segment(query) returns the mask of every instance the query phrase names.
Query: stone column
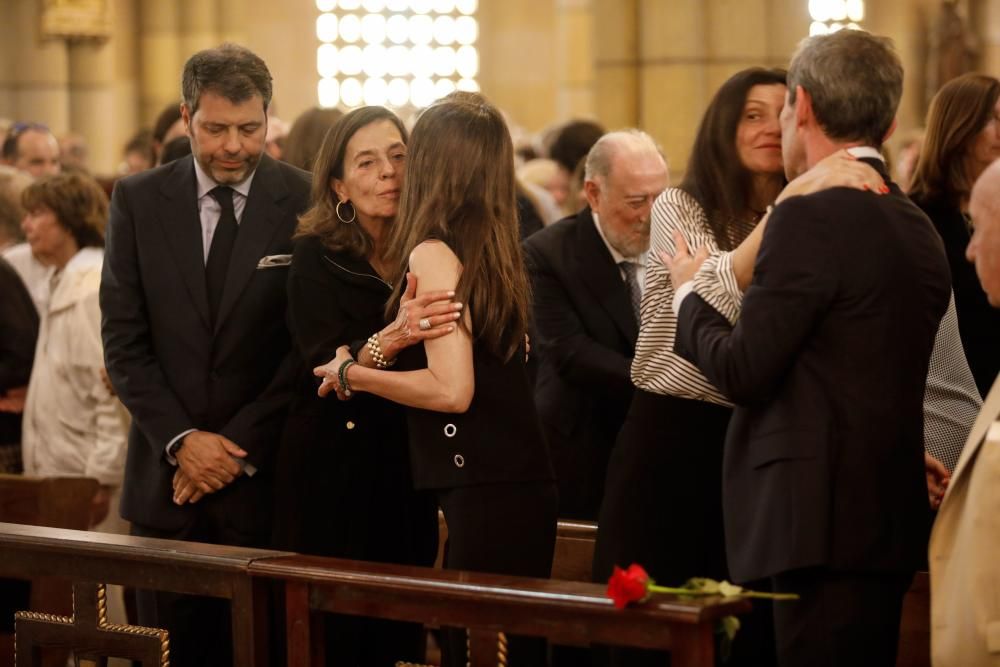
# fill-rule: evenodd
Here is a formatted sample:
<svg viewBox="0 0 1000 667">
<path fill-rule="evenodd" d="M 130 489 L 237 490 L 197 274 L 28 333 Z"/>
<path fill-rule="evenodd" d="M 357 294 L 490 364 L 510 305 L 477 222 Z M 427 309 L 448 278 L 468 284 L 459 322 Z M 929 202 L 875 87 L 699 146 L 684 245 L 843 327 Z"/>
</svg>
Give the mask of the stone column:
<svg viewBox="0 0 1000 667">
<path fill-rule="evenodd" d="M 113 83 L 114 77 L 114 50 L 108 41 L 87 40 L 69 43 L 70 128 L 84 137 L 88 143 L 90 167 L 94 173 L 109 173 L 113 170 L 120 147 L 116 145 L 116 113 Z"/>
<path fill-rule="evenodd" d="M 639 119 L 639 35 L 638 31 L 639 15 L 639 0 L 594 0 L 594 27 L 593 50 L 594 102 L 599 120 L 610 130 L 636 126 Z"/>
<path fill-rule="evenodd" d="M 180 0 L 179 5 L 180 24 L 179 35 L 179 54 L 181 63 L 198 51 L 216 46 L 219 44 L 217 25 L 218 14 L 215 0 Z"/>
<path fill-rule="evenodd" d="M 690 148 L 705 108 L 720 85 L 736 71 L 752 66 L 786 66 L 796 43 L 808 33 L 808 13 L 806 0 L 674 0 L 668 3 L 657 0 L 639 0 L 639 124 L 662 143 L 670 164 L 673 182 L 678 182 L 686 165 Z"/>
<path fill-rule="evenodd" d="M 176 3 L 159 0 L 139 0 L 139 24 L 140 28 L 139 45 L 141 67 L 140 72 L 140 117 L 145 124 L 151 125 L 165 105 L 180 100 L 180 83 L 182 67 L 179 32 L 180 20 Z"/>
<path fill-rule="evenodd" d="M 139 113 L 140 101 L 139 77 L 140 71 L 139 30 L 139 20 L 137 3 L 133 0 L 113 0 L 112 4 L 113 10 L 114 31 L 111 47 L 113 51 L 113 78 L 112 85 L 114 122 L 112 126 L 114 154 L 108 170 L 113 170 L 120 163 L 122 156 L 121 152 L 125 144 L 141 126 Z"/>
<path fill-rule="evenodd" d="M 480 71 L 478 79 L 482 91 L 495 104 L 509 115 L 513 123 L 530 131 L 538 131 L 557 120 L 556 105 L 560 80 L 557 63 L 559 48 L 555 40 L 556 0 L 505 0 L 501 2 L 480 0 L 476 17 L 479 22 L 479 38 L 477 44 L 480 57 Z"/>
<path fill-rule="evenodd" d="M 66 43 L 61 39 L 40 40 L 40 0 L 12 0 L 13 6 L 5 16 L 12 38 L 10 48 L 17 58 L 10 60 L 14 93 L 11 114 L 14 119 L 40 121 L 48 124 L 57 135 L 69 129 L 68 57 Z"/>
<path fill-rule="evenodd" d="M 597 38 L 594 13 L 593 0 L 556 0 L 555 32 L 556 92 L 556 115 L 559 120 L 594 117 L 596 111 L 594 81 L 595 42 Z"/>
<path fill-rule="evenodd" d="M 246 0 L 216 0 L 215 6 L 217 14 L 216 21 L 219 31 L 219 41 L 236 43 L 247 46 L 248 36 L 247 26 L 248 6 Z"/>
</svg>

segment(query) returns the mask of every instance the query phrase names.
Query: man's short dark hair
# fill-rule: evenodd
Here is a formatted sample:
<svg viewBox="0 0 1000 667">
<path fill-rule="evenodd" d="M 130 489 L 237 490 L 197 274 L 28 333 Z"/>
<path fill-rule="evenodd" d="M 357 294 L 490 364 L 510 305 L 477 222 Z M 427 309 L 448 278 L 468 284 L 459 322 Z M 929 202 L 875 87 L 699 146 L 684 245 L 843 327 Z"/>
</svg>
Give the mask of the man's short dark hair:
<svg viewBox="0 0 1000 667">
<path fill-rule="evenodd" d="M 862 141 L 871 146 L 880 147 L 894 120 L 902 94 L 903 67 L 890 39 L 858 30 L 845 29 L 834 33 L 809 37 L 801 42 L 788 70 L 789 103 L 795 104 L 796 86 L 801 86 L 811 96 L 813 112 L 822 129 L 830 138 L 843 141 Z"/>
<path fill-rule="evenodd" d="M 255 95 L 261 95 L 265 112 L 272 99 L 272 78 L 266 65 L 262 59 L 247 48 L 234 44 L 227 43 L 218 47 L 201 51 L 191 56 L 185 64 L 182 77 L 182 92 L 183 100 L 192 116 L 197 111 L 202 93 L 210 91 L 223 97 L 235 104 L 243 103 Z"/>
</svg>

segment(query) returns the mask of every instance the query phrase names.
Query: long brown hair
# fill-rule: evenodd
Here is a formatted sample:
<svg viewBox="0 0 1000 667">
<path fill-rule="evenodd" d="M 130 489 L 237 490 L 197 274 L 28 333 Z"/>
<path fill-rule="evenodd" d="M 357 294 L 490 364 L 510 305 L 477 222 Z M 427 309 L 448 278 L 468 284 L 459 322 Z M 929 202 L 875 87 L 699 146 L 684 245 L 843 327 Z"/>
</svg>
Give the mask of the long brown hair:
<svg viewBox="0 0 1000 667">
<path fill-rule="evenodd" d="M 366 106 L 353 110 L 336 121 L 326 134 L 316 159 L 311 191 L 311 208 L 300 217 L 295 237 L 318 236 L 325 246 L 335 251 L 346 251 L 359 258 L 369 258 L 374 251 L 374 241 L 358 222 L 343 223 L 336 214 L 337 197 L 330 186 L 332 178 L 343 179 L 345 155 L 348 143 L 357 131 L 372 123 L 388 120 L 396 126 L 404 143 L 408 138 L 406 130 L 399 118 L 390 110 L 380 106 Z M 350 211 L 351 216 L 356 215 L 352 208 L 342 204 L 341 211 Z"/>
<path fill-rule="evenodd" d="M 993 77 L 981 74 L 969 73 L 958 77 L 945 84 L 933 98 L 928 112 L 924 142 L 909 192 L 910 197 L 923 201 L 934 198 L 946 198 L 952 205 L 971 192 L 972 182 L 966 168 L 966 156 L 977 135 L 991 118 L 1000 93 L 1000 81 Z"/>
<path fill-rule="evenodd" d="M 716 93 L 706 109 L 697 132 L 683 180 L 679 187 L 693 197 L 703 208 L 716 243 L 721 249 L 729 250 L 736 244 L 731 230 L 733 223 L 749 214 L 753 191 L 753 176 L 740 159 L 736 144 L 738 128 L 750 90 L 757 85 L 786 85 L 786 74 L 785 70 L 754 67 L 736 73 L 725 82 Z"/>
<path fill-rule="evenodd" d="M 464 267 L 456 289 L 456 300 L 468 304 L 474 329 L 470 334 L 498 356 L 509 360 L 523 342 L 528 323 L 529 285 L 522 260 L 516 211 L 513 149 L 509 131 L 499 111 L 481 97 L 477 103 L 470 100 L 440 102 L 426 109 L 419 117 L 408 146 L 407 175 L 402 190 L 398 217 L 389 235 L 387 259 L 394 268 L 395 291 L 386 311 L 394 315 L 411 251 L 424 240 L 437 239 L 447 243 Z"/>
</svg>

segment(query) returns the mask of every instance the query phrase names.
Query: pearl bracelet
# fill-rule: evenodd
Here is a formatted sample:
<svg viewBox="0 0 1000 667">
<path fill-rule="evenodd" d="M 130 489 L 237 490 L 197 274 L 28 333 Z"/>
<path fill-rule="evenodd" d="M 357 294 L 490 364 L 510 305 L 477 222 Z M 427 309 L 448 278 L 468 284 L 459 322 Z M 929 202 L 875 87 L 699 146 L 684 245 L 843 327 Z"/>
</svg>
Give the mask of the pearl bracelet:
<svg viewBox="0 0 1000 667">
<path fill-rule="evenodd" d="M 382 369 L 388 368 L 395 364 L 396 360 L 395 359 L 387 360 L 383 354 L 377 333 L 370 335 L 367 341 L 367 346 L 371 356 L 375 362 L 377 368 Z"/>
</svg>

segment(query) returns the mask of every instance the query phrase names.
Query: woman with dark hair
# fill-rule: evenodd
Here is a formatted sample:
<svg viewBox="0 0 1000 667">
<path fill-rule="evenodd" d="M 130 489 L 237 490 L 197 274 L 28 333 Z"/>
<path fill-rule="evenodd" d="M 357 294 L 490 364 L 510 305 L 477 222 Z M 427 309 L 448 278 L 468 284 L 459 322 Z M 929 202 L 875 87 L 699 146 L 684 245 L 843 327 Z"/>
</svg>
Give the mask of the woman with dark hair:
<svg viewBox="0 0 1000 667">
<path fill-rule="evenodd" d="M 985 168 L 1000 156 L 1000 81 L 990 76 L 972 73 L 963 75 L 945 84 L 933 99 L 927 117 L 925 139 L 909 194 L 931 219 L 942 238 L 949 262 L 960 333 L 966 357 L 981 396 L 985 397 L 1000 369 L 1000 312 L 990 306 L 972 265 L 966 259 L 965 254 L 975 222 L 968 216 L 968 202 L 972 186 Z"/>
<path fill-rule="evenodd" d="M 639 334 L 631 371 L 636 392 L 609 464 L 594 561 L 594 581 L 606 581 L 614 565 L 642 564 L 653 578 L 669 585 L 679 585 L 692 576 L 728 579 L 721 506 L 722 451 L 732 405 L 692 364 L 673 353 L 676 319 L 670 306 L 674 296 L 668 271 L 658 259 L 647 263 L 646 285 L 641 304 Z M 663 251 L 674 254 L 675 236 L 681 234 L 692 248 L 707 248 L 709 257 L 699 274 L 709 285 L 712 304 L 729 317 L 738 313 L 742 290 L 749 282 L 769 206 L 784 198 L 838 184 L 882 184 L 875 171 L 841 152 L 829 160 L 838 164 L 832 171 L 827 163 L 786 187 L 783 169 L 779 117 L 786 94 L 785 71 L 751 67 L 732 76 L 717 92 L 704 114 L 681 186 L 665 190 L 652 209 L 650 254 L 654 258 Z M 768 665 L 775 661 L 768 606 L 755 601 L 755 609 L 734 645 L 733 665 Z M 654 652 L 614 650 L 615 664 L 662 664 L 663 658 Z"/>
<path fill-rule="evenodd" d="M 303 112 L 294 122 L 284 142 L 283 160 L 288 163 L 307 171 L 313 172 L 320 147 L 327 133 L 344 114 L 340 109 L 314 107 Z"/>
<path fill-rule="evenodd" d="M 387 324 L 383 312 L 396 278 L 386 257 L 386 240 L 396 218 L 407 159 L 407 132 L 393 112 L 381 107 L 361 107 L 344 116 L 327 135 L 319 152 L 313 182 L 311 208 L 301 217 L 288 282 L 290 329 L 305 364 L 287 422 L 277 468 L 274 546 L 311 554 L 414 565 L 432 565 L 437 549 L 437 511 L 431 495 L 414 493 L 410 469 L 404 408 L 374 395 L 363 395 L 347 403 L 318 398 L 311 368 L 332 360 L 339 346 L 348 346 L 363 366 L 389 367 L 403 347 L 447 333 L 453 326 L 460 306 L 451 303 L 447 292 L 435 291 L 413 299 L 414 281 L 407 281 L 397 319 Z M 421 625 L 339 616 L 326 618 L 328 664 L 390 666 L 397 661 L 422 662 L 423 638 Z M 437 325 L 423 331 L 417 322 L 425 318 Z"/>
<path fill-rule="evenodd" d="M 392 275 L 397 282 L 410 270 L 417 278 L 417 296 L 432 290 L 453 290 L 457 301 L 467 305 L 455 331 L 405 350 L 396 373 L 358 365 L 348 347 L 341 347 L 334 362 L 314 370 L 324 380 L 319 393 L 334 391 L 354 401 L 371 393 L 407 406 L 413 480 L 417 488 L 434 491 L 448 524 L 449 538 L 445 564 L 448 568 L 537 577 L 549 577 L 555 538 L 557 498 L 549 456 L 538 423 L 525 366 L 525 334 L 528 322 L 529 285 L 521 257 L 515 199 L 513 151 L 509 132 L 499 112 L 480 98 L 477 104 L 465 99 L 434 104 L 422 113 L 413 130 L 399 216 L 389 241 Z M 510 664 L 542 664 L 544 644 L 511 638 Z M 444 648 L 446 665 L 465 665 L 465 633 L 448 632 Z M 397 284 L 389 308 L 402 297 L 402 286 Z"/>
</svg>

